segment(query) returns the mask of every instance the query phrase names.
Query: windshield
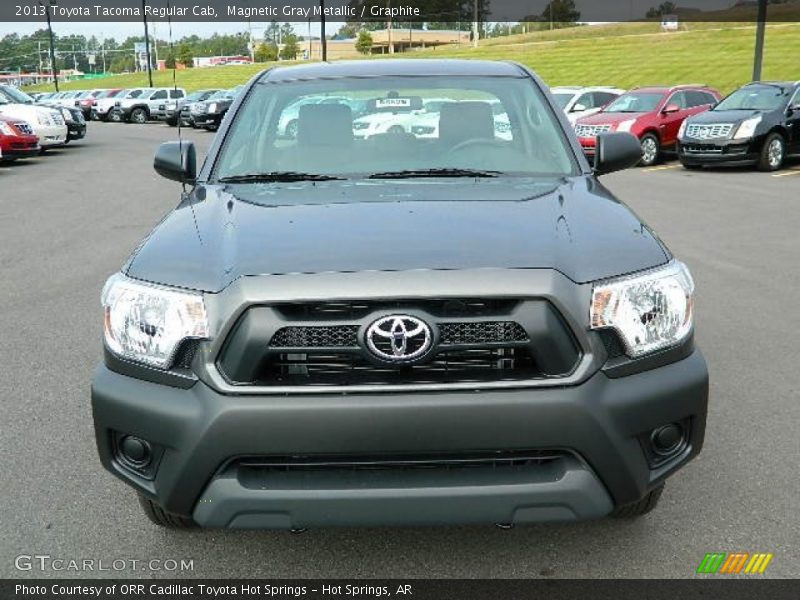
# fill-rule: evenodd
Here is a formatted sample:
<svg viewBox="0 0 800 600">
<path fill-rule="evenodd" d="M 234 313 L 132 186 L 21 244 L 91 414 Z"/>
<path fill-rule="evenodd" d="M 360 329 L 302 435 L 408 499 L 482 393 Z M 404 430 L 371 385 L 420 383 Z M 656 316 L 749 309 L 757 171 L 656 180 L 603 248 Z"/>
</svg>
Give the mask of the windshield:
<svg viewBox="0 0 800 600">
<path fill-rule="evenodd" d="M 3 86 L 0 89 L 8 98 L 11 102 L 15 103 L 24 104 L 32 104 L 34 101 L 30 96 L 25 93 L 18 90 L 12 87 L 7 86 Z"/>
<path fill-rule="evenodd" d="M 217 161 L 216 175 L 219 180 L 241 180 L 248 175 L 288 176 L 297 181 L 308 175 L 342 178 L 389 177 L 453 177 L 517 175 L 522 176 L 562 176 L 574 174 L 575 164 L 565 136 L 539 91 L 528 79 L 495 77 L 386 77 L 266 83 L 256 85 L 239 111 Z M 362 107 L 373 119 L 356 121 L 354 107 Z"/>
<path fill-rule="evenodd" d="M 747 86 L 734 92 L 724 99 L 713 109 L 714 111 L 731 110 L 774 110 L 780 108 L 788 101 L 791 94 L 791 89 L 778 86 Z"/>
<path fill-rule="evenodd" d="M 649 112 L 655 110 L 663 97 L 662 93 L 642 92 L 633 92 L 624 94 L 615 100 L 605 108 L 603 112 L 610 113 L 620 113 Z"/>
<path fill-rule="evenodd" d="M 127 98 L 133 99 L 137 98 L 142 95 L 145 91 L 149 91 L 148 90 L 140 89 L 136 89 L 138 90 L 133 90 L 128 93 L 126 97 Z"/>
<path fill-rule="evenodd" d="M 207 98 L 209 100 L 213 100 L 232 99 L 233 97 L 231 91 L 227 90 L 219 90 Z"/>
<path fill-rule="evenodd" d="M 553 97 L 556 103 L 560 108 L 564 109 L 570 101 L 575 95 L 571 93 L 553 93 Z"/>
</svg>

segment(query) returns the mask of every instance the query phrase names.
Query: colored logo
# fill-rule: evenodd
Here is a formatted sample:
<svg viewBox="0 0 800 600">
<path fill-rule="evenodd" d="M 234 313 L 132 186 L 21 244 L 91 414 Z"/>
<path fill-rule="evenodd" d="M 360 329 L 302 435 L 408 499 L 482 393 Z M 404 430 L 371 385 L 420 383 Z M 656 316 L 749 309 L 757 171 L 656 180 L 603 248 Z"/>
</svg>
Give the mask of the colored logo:
<svg viewBox="0 0 800 600">
<path fill-rule="evenodd" d="M 773 557 L 773 553 L 757 553 L 735 552 L 733 553 L 706 553 L 696 571 L 697 573 L 706 574 L 763 574 Z"/>
</svg>

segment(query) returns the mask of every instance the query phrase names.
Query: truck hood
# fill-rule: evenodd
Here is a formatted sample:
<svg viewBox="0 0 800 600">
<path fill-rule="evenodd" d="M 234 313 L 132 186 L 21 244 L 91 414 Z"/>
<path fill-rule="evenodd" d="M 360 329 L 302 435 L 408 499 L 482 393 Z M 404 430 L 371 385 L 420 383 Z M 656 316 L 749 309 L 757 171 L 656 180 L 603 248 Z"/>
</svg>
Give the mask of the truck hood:
<svg viewBox="0 0 800 600">
<path fill-rule="evenodd" d="M 212 292 L 220 291 L 239 277 L 275 274 L 370 271 L 443 270 L 487 268 L 556 269 L 576 282 L 587 282 L 645 269 L 665 263 L 670 257 L 663 245 L 629 208 L 618 201 L 591 176 L 523 183 L 505 178 L 493 180 L 406 180 L 395 182 L 331 182 L 311 184 L 199 185 L 142 242 L 123 269 L 131 277 L 156 283 Z"/>
</svg>

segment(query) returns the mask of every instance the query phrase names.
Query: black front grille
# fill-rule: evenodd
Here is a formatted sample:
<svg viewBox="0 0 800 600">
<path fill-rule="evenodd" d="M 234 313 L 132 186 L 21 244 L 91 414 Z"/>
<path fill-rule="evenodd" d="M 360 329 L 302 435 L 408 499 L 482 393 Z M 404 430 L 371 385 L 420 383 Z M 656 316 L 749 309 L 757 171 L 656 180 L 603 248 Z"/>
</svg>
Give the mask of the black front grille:
<svg viewBox="0 0 800 600">
<path fill-rule="evenodd" d="M 535 361 L 526 348 L 512 347 L 458 350 L 440 352 L 427 362 L 410 366 L 381 365 L 367 361 L 360 352 L 330 352 L 284 353 L 273 356 L 262 371 L 259 383 L 268 386 L 330 385 L 335 386 L 360 385 L 400 385 L 466 382 L 511 381 L 540 377 L 541 373 L 536 367 Z"/>
<path fill-rule="evenodd" d="M 524 381 L 564 377 L 573 371 L 581 355 L 571 331 L 553 305 L 544 299 L 462 297 L 433 299 L 355 300 L 286 303 L 252 306 L 244 313 L 227 338 L 216 361 L 220 373 L 233 385 L 284 388 L 316 386 L 392 386 L 459 383 L 463 384 Z M 430 348 L 412 361 L 384 361 L 369 346 L 365 338 L 370 326 L 383 317 L 413 314 L 429 325 L 433 335 Z M 406 354 L 413 354 L 416 342 L 424 341 L 420 335 L 407 341 Z"/>
</svg>

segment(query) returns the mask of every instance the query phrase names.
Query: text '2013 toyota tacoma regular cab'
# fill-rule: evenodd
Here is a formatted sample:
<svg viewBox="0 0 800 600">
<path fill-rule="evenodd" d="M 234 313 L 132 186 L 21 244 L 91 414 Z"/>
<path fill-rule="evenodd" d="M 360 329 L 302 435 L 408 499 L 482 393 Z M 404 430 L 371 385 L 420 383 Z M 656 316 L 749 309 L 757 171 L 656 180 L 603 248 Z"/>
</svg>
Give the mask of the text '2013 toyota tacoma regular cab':
<svg viewBox="0 0 800 600">
<path fill-rule="evenodd" d="M 597 181 L 596 175 L 631 166 L 640 159 L 640 143 L 627 132 L 598 137 L 594 169 L 587 163 L 563 113 L 534 74 L 515 64 L 473 61 L 395 60 L 309 65 L 273 69 L 256 76 L 235 100 L 198 172 L 192 143 L 171 142 L 159 148 L 153 165 L 160 174 L 185 184 L 180 203 L 135 250 L 121 271 L 110 278 L 103 289 L 105 357 L 93 380 L 92 401 L 98 449 L 104 466 L 135 489 L 149 518 L 166 526 L 295 529 L 341 525 L 487 523 L 510 524 L 644 514 L 656 504 L 666 479 L 701 451 L 705 428 L 708 380 L 704 359 L 693 343 L 693 282 L 688 270 L 636 216 Z M 436 97 L 439 135 L 420 137 L 398 130 L 361 140 L 353 135 L 353 104 L 378 113 L 421 104 Z M 278 134 L 283 111 L 300 104 L 296 136 Z M 494 105 L 500 103 L 510 126 L 497 133 Z M 302 102 L 322 96 L 339 99 L 331 102 Z"/>
</svg>

